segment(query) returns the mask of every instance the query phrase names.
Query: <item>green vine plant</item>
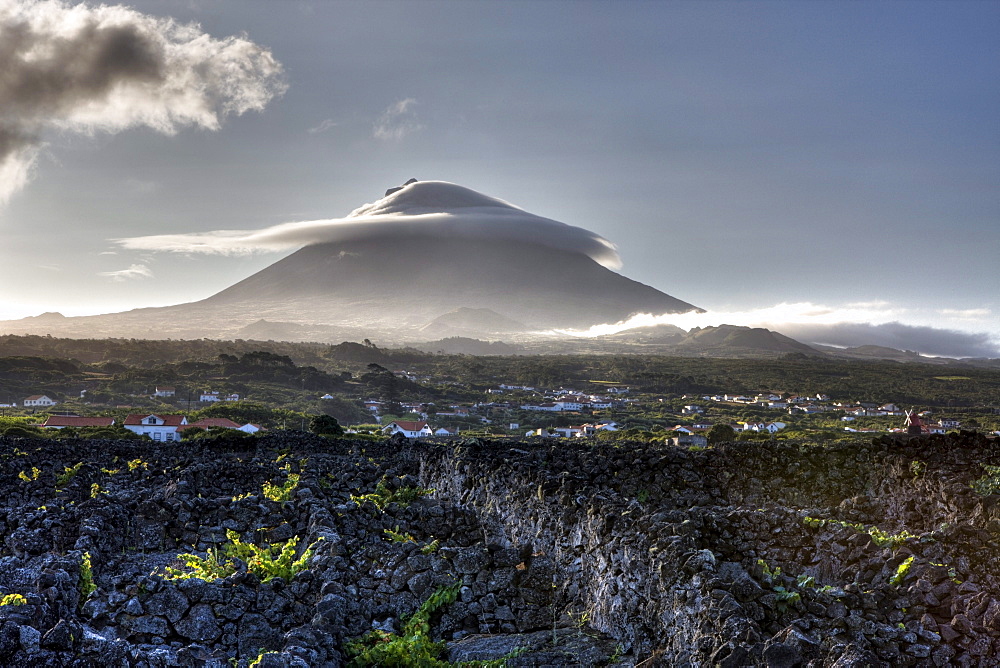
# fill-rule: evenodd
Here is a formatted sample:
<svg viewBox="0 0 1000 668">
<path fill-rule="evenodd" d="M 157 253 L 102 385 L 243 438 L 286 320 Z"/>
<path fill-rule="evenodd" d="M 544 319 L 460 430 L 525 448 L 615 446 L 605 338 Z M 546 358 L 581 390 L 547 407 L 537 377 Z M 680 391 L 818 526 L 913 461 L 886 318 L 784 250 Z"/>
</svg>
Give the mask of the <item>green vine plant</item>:
<svg viewBox="0 0 1000 668">
<path fill-rule="evenodd" d="M 27 600 L 23 595 L 16 593 L 4 595 L 0 602 L 0 607 L 7 606 L 11 606 L 18 607 L 27 604 Z"/>
<path fill-rule="evenodd" d="M 130 472 L 133 472 L 140 469 L 144 470 L 148 470 L 148 463 L 143 461 L 140 457 L 127 462 L 127 465 Z"/>
<path fill-rule="evenodd" d="M 868 534 L 879 548 L 888 546 L 895 549 L 904 544 L 906 540 L 919 537 L 904 529 L 900 533 L 892 534 L 886 532 L 873 525 L 869 527 L 859 523 L 852 523 L 839 520 L 805 517 L 802 522 L 807 526 L 820 529 L 828 525 L 833 525 L 848 528 L 857 532 Z"/>
<path fill-rule="evenodd" d="M 461 581 L 450 586 L 436 590 L 418 609 L 414 614 L 404 621 L 400 635 L 379 630 L 374 630 L 345 644 L 345 652 L 348 659 L 347 668 L 363 668 L 385 666 L 393 666 L 401 668 L 503 668 L 511 658 L 521 655 L 524 650 L 516 650 L 499 659 L 487 661 L 474 661 L 451 663 L 442 658 L 446 650 L 446 643 L 431 639 L 430 618 L 433 613 L 456 600 L 461 587 Z"/>
<path fill-rule="evenodd" d="M 55 480 L 57 489 L 65 486 L 74 478 L 83 466 L 83 462 L 81 461 L 71 467 L 64 467 L 64 472 L 57 475 Z"/>
<path fill-rule="evenodd" d="M 412 542 L 417 543 L 416 539 L 409 532 L 399 532 L 399 525 L 396 525 L 395 530 L 391 529 L 384 529 L 384 532 L 391 542 L 396 542 L 401 543 Z"/>
<path fill-rule="evenodd" d="M 355 496 L 351 494 L 351 499 L 360 506 L 367 502 L 371 502 L 382 513 L 389 504 L 395 503 L 405 508 L 418 499 L 436 492 L 434 488 L 404 487 L 394 490 L 390 489 L 387 483 L 387 479 L 383 478 L 377 485 L 373 493 Z"/>
<path fill-rule="evenodd" d="M 249 572 L 254 574 L 263 582 L 279 577 L 290 583 L 296 574 L 306 569 L 322 537 L 313 543 L 297 557 L 299 537 L 295 536 L 284 542 L 263 546 L 243 542 L 236 531 L 226 530 L 228 541 L 221 551 L 217 548 L 209 549 L 204 557 L 188 553 L 178 555 L 178 559 L 184 563 L 182 567 L 165 567 L 164 579 L 175 580 L 195 578 L 207 581 L 213 581 L 231 576 L 238 570 L 237 560 L 244 562 Z"/>
<path fill-rule="evenodd" d="M 408 532 L 401 532 L 398 524 L 394 529 L 385 529 L 383 530 L 387 537 L 392 542 L 401 543 L 405 543 L 409 542 L 418 543 L 417 539 L 413 535 Z M 431 541 L 421 546 L 419 550 L 423 555 L 431 554 L 437 551 L 440 547 L 440 541 L 437 539 L 432 539 Z"/>
<path fill-rule="evenodd" d="M 893 586 L 897 586 L 901 585 L 912 566 L 915 557 L 911 555 L 898 566 L 895 574 L 889 578 L 889 584 Z"/>
<path fill-rule="evenodd" d="M 996 494 L 1000 494 L 1000 466 L 988 465 L 982 464 L 985 474 L 977 480 L 973 481 L 970 485 L 975 492 L 981 496 L 986 496 Z"/>
<path fill-rule="evenodd" d="M 263 485 L 263 493 L 266 498 L 278 503 L 285 503 L 291 500 L 294 492 L 298 485 L 300 480 L 300 474 L 293 473 L 289 473 L 285 482 L 281 485 L 277 485 L 271 482 L 265 482 Z"/>
<path fill-rule="evenodd" d="M 90 552 L 84 552 L 81 557 L 80 564 L 79 581 L 78 585 L 81 593 L 81 605 L 91 594 L 97 590 L 97 586 L 94 580 Z"/>
<path fill-rule="evenodd" d="M 782 571 L 781 567 L 776 567 L 772 570 L 766 562 L 762 559 L 757 559 L 757 565 L 761 567 L 766 583 L 770 586 L 775 595 L 778 609 L 780 613 L 784 613 L 792 606 L 801 600 L 801 594 L 793 588 L 787 588 L 782 584 Z"/>
</svg>

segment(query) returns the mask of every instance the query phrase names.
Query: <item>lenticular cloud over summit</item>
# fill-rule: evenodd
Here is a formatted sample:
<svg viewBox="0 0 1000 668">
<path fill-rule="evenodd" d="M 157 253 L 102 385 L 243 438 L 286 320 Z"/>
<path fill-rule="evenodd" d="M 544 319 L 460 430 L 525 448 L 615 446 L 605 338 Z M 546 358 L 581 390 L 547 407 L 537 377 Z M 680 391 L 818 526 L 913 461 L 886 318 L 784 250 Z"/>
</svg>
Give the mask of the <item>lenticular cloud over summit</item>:
<svg viewBox="0 0 1000 668">
<path fill-rule="evenodd" d="M 234 254 L 289 250 L 308 245 L 366 240 L 413 238 L 438 238 L 451 240 L 512 241 L 525 242 L 585 255 L 607 268 L 620 269 L 621 262 L 613 244 L 593 232 L 532 214 L 508 203 L 456 184 L 440 181 L 411 182 L 400 189 L 392 189 L 381 200 L 361 206 L 343 218 L 286 223 L 260 230 L 223 230 L 200 233 L 135 237 L 114 240 L 122 246 L 134 250 L 185 253 Z"/>
</svg>

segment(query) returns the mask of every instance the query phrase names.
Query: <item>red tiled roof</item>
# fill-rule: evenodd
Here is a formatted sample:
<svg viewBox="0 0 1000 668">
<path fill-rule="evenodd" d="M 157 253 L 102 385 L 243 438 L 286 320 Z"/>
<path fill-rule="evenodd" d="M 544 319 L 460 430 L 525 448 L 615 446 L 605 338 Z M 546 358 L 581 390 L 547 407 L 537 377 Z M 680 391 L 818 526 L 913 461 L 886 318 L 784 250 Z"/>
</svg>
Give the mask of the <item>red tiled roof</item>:
<svg viewBox="0 0 1000 668">
<path fill-rule="evenodd" d="M 164 421 L 164 426 L 186 426 L 182 424 L 186 417 L 182 415 L 167 415 L 145 414 L 129 414 L 123 424 L 125 425 L 142 426 L 144 420 L 152 415 L 159 418 Z"/>
<path fill-rule="evenodd" d="M 47 398 L 46 395 L 33 395 L 26 398 L 25 401 L 29 401 L 38 400 L 43 398 Z"/>
<path fill-rule="evenodd" d="M 69 416 L 49 416 L 42 426 L 45 427 L 108 427 L 114 424 L 114 417 L 91 417 Z"/>
<path fill-rule="evenodd" d="M 221 427 L 234 429 L 238 429 L 241 425 L 227 418 L 204 418 L 190 424 L 187 426 L 204 428 L 217 427 Z"/>
<path fill-rule="evenodd" d="M 402 429 L 406 431 L 420 431 L 428 424 L 424 421 L 395 421 L 394 423 Z"/>
</svg>

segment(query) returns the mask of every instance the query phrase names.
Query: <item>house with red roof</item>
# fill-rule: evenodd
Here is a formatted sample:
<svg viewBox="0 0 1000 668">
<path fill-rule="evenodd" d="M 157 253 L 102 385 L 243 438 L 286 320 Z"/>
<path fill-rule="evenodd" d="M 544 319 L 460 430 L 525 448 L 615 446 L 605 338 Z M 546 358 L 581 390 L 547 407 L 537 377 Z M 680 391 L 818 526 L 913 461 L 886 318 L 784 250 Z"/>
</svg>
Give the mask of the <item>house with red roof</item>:
<svg viewBox="0 0 1000 668">
<path fill-rule="evenodd" d="M 220 428 L 239 429 L 241 425 L 227 418 L 203 418 L 187 425 L 190 427 L 199 427 L 204 429 L 208 429 L 213 427 Z"/>
<path fill-rule="evenodd" d="M 67 427 L 73 427 L 77 428 L 88 427 L 110 427 L 114 425 L 115 421 L 113 417 L 93 417 L 69 416 L 58 415 L 60 416 L 49 416 L 41 426 L 47 428 L 61 429 Z"/>
<path fill-rule="evenodd" d="M 433 435 L 433 431 L 425 421 L 405 421 L 401 420 L 391 422 L 380 430 L 383 434 L 390 436 L 401 433 L 408 438 L 414 438 L 427 437 Z"/>
<path fill-rule="evenodd" d="M 130 414 L 122 425 L 126 428 L 140 435 L 148 435 L 152 440 L 165 442 L 180 441 L 180 431 L 189 426 L 186 416 L 182 415 Z"/>
</svg>

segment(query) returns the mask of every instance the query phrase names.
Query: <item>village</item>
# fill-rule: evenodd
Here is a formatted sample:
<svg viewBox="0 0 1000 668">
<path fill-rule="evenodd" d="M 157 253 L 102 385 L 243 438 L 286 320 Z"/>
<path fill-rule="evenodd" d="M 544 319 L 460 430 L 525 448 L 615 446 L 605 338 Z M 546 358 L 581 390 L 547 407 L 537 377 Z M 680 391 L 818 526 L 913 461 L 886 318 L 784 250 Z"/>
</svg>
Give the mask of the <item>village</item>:
<svg viewBox="0 0 1000 668">
<path fill-rule="evenodd" d="M 941 434 L 963 428 L 962 420 L 928 411 L 907 410 L 893 402 L 836 401 L 822 391 L 811 395 L 782 394 L 774 392 L 664 396 L 621 385 L 603 385 L 597 393 L 565 387 L 545 388 L 501 382 L 485 390 L 480 401 L 452 403 L 371 398 L 351 399 L 370 419 L 342 424 L 347 434 L 390 437 L 398 434 L 410 439 L 483 436 L 573 439 L 611 437 L 617 432 L 659 438 L 679 445 L 706 446 L 714 433 L 742 440 L 801 436 L 817 429 L 841 431 L 845 436 L 913 431 L 914 423 L 919 424 L 918 434 Z M 191 419 L 185 413 L 160 410 L 164 405 L 199 409 L 210 406 L 238 406 L 247 399 L 236 392 L 213 390 L 188 391 L 179 396 L 175 386 L 157 385 L 147 398 L 163 405 L 148 412 L 134 411 L 132 406 L 115 406 L 122 418 L 109 415 L 83 415 L 59 408 L 60 402 L 44 394 L 27 396 L 18 404 L 4 404 L 2 408 L 25 408 L 43 418 L 33 425 L 45 430 L 122 427 L 138 436 L 161 442 L 179 441 L 188 433 L 230 429 L 252 434 L 271 428 L 305 428 L 305 420 L 266 425 L 216 416 Z M 434 379 L 399 369 L 392 376 L 414 382 L 430 383 Z M 326 392 L 318 397 L 318 405 L 343 398 Z"/>
</svg>

